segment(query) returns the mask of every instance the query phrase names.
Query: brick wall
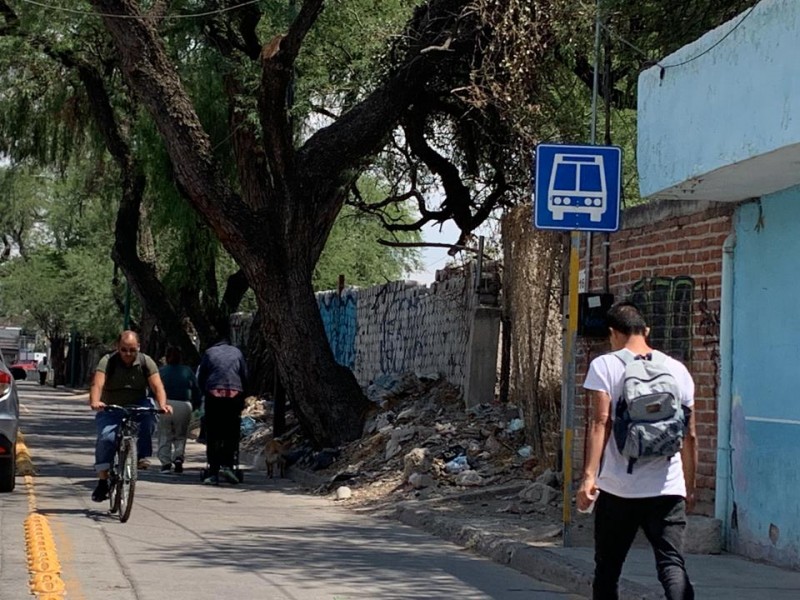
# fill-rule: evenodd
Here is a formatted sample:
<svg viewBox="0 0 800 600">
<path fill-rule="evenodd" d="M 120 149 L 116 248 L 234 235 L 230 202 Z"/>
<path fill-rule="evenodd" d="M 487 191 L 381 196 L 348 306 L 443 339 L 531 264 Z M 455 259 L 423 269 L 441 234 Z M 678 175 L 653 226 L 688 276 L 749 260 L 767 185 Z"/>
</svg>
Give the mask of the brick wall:
<svg viewBox="0 0 800 600">
<path fill-rule="evenodd" d="M 716 451 L 717 395 L 719 364 L 719 320 L 723 242 L 732 230 L 732 217 L 735 206 L 728 204 L 665 201 L 625 210 L 622 230 L 608 236 L 609 269 L 605 265 L 605 235 L 593 235 L 589 291 L 604 291 L 606 283 L 615 300 L 630 299 L 643 306 L 651 329 L 651 344 L 684 361 L 693 377 L 696 385 L 694 412 L 699 439 L 698 496 L 700 513 L 713 514 Z M 574 455 L 577 476 L 582 472 L 585 425 L 589 410 L 581 386 L 589 360 L 608 350 L 606 340 L 579 339 L 577 349 L 576 440 Z M 584 244 L 582 266 L 586 265 Z"/>
</svg>

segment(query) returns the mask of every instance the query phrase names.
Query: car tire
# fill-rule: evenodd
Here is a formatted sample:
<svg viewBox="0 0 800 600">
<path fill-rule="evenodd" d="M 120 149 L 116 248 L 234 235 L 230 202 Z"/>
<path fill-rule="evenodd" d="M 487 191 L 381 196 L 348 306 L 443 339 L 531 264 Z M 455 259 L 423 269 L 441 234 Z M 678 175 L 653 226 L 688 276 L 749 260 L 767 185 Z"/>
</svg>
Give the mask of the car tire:
<svg viewBox="0 0 800 600">
<path fill-rule="evenodd" d="M 0 493 L 9 493 L 14 490 L 16 481 L 16 453 L 14 448 L 9 457 L 0 458 Z"/>
</svg>

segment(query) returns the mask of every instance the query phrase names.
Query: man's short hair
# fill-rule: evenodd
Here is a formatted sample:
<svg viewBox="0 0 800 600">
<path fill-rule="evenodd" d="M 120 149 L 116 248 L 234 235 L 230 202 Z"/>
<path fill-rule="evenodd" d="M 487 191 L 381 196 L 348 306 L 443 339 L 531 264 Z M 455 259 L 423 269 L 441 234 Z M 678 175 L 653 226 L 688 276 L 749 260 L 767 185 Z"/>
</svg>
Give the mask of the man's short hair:
<svg viewBox="0 0 800 600">
<path fill-rule="evenodd" d="M 125 330 L 119 334 L 117 341 L 117 345 L 121 344 L 124 340 L 133 340 L 138 346 L 139 342 L 139 338 L 137 333 L 131 330 Z"/>
<path fill-rule="evenodd" d="M 620 302 L 614 304 L 609 310 L 607 314 L 607 323 L 609 327 L 627 336 L 634 335 L 646 335 L 647 329 L 647 325 L 644 318 L 639 310 L 633 303 L 627 302 Z"/>
</svg>

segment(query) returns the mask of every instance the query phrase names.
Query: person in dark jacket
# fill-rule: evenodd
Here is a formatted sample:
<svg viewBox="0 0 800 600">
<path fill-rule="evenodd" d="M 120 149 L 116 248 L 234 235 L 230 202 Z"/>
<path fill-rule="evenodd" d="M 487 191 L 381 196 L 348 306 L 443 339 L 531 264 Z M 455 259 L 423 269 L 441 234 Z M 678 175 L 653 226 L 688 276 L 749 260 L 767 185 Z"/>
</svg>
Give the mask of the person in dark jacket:
<svg viewBox="0 0 800 600">
<path fill-rule="evenodd" d="M 218 485 L 221 479 L 233 484 L 239 483 L 233 469 L 239 442 L 241 413 L 244 407 L 244 393 L 247 383 L 247 369 L 244 357 L 240 350 L 224 338 L 206 350 L 202 357 L 197 376 L 199 385 L 204 395 L 205 413 L 206 450 L 210 476 L 204 480 L 205 484 Z"/>
<path fill-rule="evenodd" d="M 176 347 L 169 347 L 166 352 L 166 365 L 162 366 L 159 371 L 167 396 L 167 401 L 173 410 L 172 415 L 164 415 L 158 422 L 158 457 L 161 463 L 161 474 L 169 474 L 174 467 L 174 473 L 182 473 L 185 456 L 185 449 L 189 425 L 193 408 L 199 407 L 201 394 L 193 371 L 188 366 L 181 364 L 181 351 Z"/>
</svg>

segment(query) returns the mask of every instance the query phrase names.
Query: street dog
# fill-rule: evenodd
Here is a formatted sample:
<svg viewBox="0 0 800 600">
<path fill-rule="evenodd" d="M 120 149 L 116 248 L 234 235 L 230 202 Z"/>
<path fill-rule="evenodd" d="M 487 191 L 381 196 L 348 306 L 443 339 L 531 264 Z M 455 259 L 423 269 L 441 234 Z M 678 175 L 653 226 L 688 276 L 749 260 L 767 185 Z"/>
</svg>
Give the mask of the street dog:
<svg viewBox="0 0 800 600">
<path fill-rule="evenodd" d="M 277 466 L 278 477 L 285 478 L 286 474 L 286 459 L 285 454 L 288 449 L 288 442 L 282 442 L 273 438 L 268 441 L 265 448 L 265 454 L 267 478 L 274 478 L 275 469 Z"/>
</svg>

